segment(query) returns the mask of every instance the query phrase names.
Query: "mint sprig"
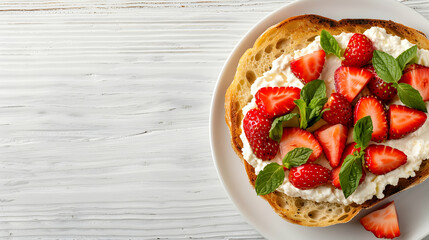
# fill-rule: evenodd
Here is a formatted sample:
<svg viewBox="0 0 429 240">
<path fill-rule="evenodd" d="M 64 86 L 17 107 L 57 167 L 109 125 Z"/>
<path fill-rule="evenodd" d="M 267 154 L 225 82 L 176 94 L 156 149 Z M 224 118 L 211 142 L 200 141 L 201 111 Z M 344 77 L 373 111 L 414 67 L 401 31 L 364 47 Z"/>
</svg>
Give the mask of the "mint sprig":
<svg viewBox="0 0 429 240">
<path fill-rule="evenodd" d="M 291 113 L 284 115 L 285 116 L 278 117 L 274 120 L 271 126 L 271 128 L 269 132 L 269 137 L 274 140 L 278 142 L 280 142 L 281 139 L 283 134 L 283 122 L 289 121 L 290 120 L 294 117 L 298 117 L 299 115 L 296 113 Z"/>
<path fill-rule="evenodd" d="M 331 53 L 341 59 L 341 56 L 342 52 L 340 47 L 338 43 L 334 37 L 328 32 L 326 30 L 322 30 L 321 33 L 320 38 L 320 42 L 322 49 L 326 52 L 324 53 L 329 54 Z"/>
<path fill-rule="evenodd" d="M 322 111 L 324 105 L 328 99 L 326 96 L 326 88 L 325 84 L 323 80 L 313 80 L 305 85 L 301 90 L 300 94 L 300 98 L 294 101 L 298 108 L 300 113 L 300 128 L 303 129 L 310 127 L 320 120 L 324 111 L 329 110 L 327 109 Z"/>
<path fill-rule="evenodd" d="M 313 150 L 308 148 L 295 148 L 287 153 L 283 160 L 283 165 L 274 162 L 266 165 L 262 171 L 260 171 L 255 182 L 255 188 L 257 195 L 265 195 L 275 191 L 283 182 L 285 177 L 283 166 L 289 168 L 299 166 L 306 163 Z"/>
<path fill-rule="evenodd" d="M 362 164 L 364 160 L 364 156 L 365 150 L 369 144 L 373 130 L 373 126 L 372 121 L 370 116 L 366 116 L 366 117 L 359 119 L 355 125 L 353 132 L 353 138 L 356 143 L 355 149 L 360 148 L 360 151 L 354 151 L 352 155 L 348 155 L 345 159 L 341 167 L 339 175 L 340 184 L 345 198 L 347 198 L 357 189 L 360 180 L 362 176 Z"/>
<path fill-rule="evenodd" d="M 395 59 L 394 57 L 386 53 L 381 51 L 375 50 L 373 54 L 372 62 L 378 76 L 384 81 L 388 83 L 392 83 L 397 90 L 399 98 L 406 106 L 425 112 L 427 112 L 426 104 L 424 102 L 422 97 L 419 92 L 410 85 L 403 83 L 398 83 L 402 76 L 402 72 L 406 65 L 412 61 L 416 58 L 417 50 L 417 46 L 413 46 L 402 53 Z"/>
</svg>

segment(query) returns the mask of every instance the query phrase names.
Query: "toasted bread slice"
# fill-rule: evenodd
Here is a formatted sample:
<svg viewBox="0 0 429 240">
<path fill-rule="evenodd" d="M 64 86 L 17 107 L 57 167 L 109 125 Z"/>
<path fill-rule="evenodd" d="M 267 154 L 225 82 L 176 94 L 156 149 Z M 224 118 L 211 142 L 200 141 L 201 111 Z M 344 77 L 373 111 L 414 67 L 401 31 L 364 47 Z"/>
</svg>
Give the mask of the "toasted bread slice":
<svg viewBox="0 0 429 240">
<path fill-rule="evenodd" d="M 422 49 L 429 49 L 429 41 L 422 32 L 400 24 L 390 21 L 370 19 L 345 19 L 338 21 L 315 15 L 302 15 L 290 18 L 266 30 L 255 42 L 253 48 L 247 50 L 240 59 L 234 79 L 226 92 L 225 101 L 225 119 L 231 134 L 232 147 L 243 162 L 251 184 L 255 185 L 256 176 L 254 168 L 246 162 L 242 155 L 243 144 L 240 137 L 242 131 L 241 124 L 243 117 L 242 108 L 250 102 L 252 97 L 250 92 L 251 86 L 257 77 L 262 76 L 264 72 L 269 71 L 274 60 L 283 54 L 291 54 L 296 50 L 304 48 L 316 38 L 324 28 L 334 36 L 343 32 L 361 33 L 374 26 L 385 28 L 388 33 L 408 40 Z M 321 203 L 296 197 L 290 197 L 280 192 L 276 191 L 270 194 L 262 196 L 280 216 L 289 221 L 301 225 L 322 227 L 347 222 L 359 213 L 362 209 L 371 207 L 383 200 L 375 197 L 360 205 L 356 204 L 344 205 L 332 203 Z M 423 182 L 429 175 L 429 166 L 428 161 L 423 161 L 415 177 L 400 180 L 397 186 L 388 185 L 384 191 L 385 198 Z"/>
</svg>

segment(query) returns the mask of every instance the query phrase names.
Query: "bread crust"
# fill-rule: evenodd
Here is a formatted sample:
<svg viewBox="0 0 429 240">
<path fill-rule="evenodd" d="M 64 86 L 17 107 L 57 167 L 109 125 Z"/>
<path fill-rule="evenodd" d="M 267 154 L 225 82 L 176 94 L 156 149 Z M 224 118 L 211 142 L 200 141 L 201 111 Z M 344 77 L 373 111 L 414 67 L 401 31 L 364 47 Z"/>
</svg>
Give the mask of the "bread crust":
<svg viewBox="0 0 429 240">
<path fill-rule="evenodd" d="M 345 19 L 338 21 L 316 15 L 301 15 L 286 19 L 280 23 L 267 29 L 256 41 L 253 47 L 247 50 L 240 59 L 235 76 L 225 95 L 225 119 L 230 131 L 232 147 L 243 163 L 250 182 L 254 187 L 256 178 L 255 169 L 243 158 L 242 151 L 243 144 L 240 138 L 241 131 L 242 109 L 251 99 L 250 88 L 255 79 L 270 69 L 272 62 L 282 54 L 289 54 L 308 45 L 324 29 L 334 35 L 344 32 L 354 32 L 361 33 L 373 26 L 385 28 L 388 33 L 407 39 L 422 49 L 429 49 L 429 41 L 422 32 L 392 21 L 372 19 Z M 348 222 L 363 209 L 372 207 L 384 199 L 378 199 L 374 197 L 360 205 L 356 204 L 345 205 L 330 203 L 320 203 L 295 197 L 291 197 L 276 191 L 270 194 L 262 196 L 281 217 L 293 223 L 305 226 L 314 226 L 321 227 Z M 396 186 L 388 185 L 384 191 L 385 198 L 399 192 L 410 188 L 424 181 L 429 175 L 429 166 L 428 161 L 423 161 L 415 177 L 405 179 L 401 178 Z"/>
</svg>

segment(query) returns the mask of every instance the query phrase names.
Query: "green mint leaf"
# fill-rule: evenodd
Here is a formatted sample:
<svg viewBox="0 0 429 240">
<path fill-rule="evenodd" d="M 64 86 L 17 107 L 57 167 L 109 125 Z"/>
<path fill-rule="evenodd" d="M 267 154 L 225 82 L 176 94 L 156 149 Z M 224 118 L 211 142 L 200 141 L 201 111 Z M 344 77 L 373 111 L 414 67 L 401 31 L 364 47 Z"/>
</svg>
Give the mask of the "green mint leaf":
<svg viewBox="0 0 429 240">
<path fill-rule="evenodd" d="M 322 30 L 320 37 L 320 43 L 322 47 L 326 54 L 330 54 L 331 53 L 335 55 L 339 58 L 341 59 L 341 49 L 338 43 L 334 37 L 328 32 L 326 30 Z"/>
<path fill-rule="evenodd" d="M 323 80 L 313 80 L 306 84 L 301 90 L 300 95 L 300 99 L 304 100 L 307 105 L 308 107 L 313 98 L 314 99 L 322 98 L 326 97 L 326 88 L 325 84 Z"/>
<path fill-rule="evenodd" d="M 266 165 L 262 171 L 261 170 L 257 176 L 257 178 L 255 184 L 255 188 L 257 195 L 265 195 L 275 191 L 283 182 L 285 177 L 285 174 L 282 166 L 276 163 L 271 163 L 267 165 Z"/>
<path fill-rule="evenodd" d="M 360 179 L 362 176 L 362 156 L 360 156 L 348 155 L 345 159 L 341 167 L 339 175 L 340 184 L 345 198 L 348 198 L 357 188 L 359 184 Z"/>
<path fill-rule="evenodd" d="M 400 83 L 397 85 L 397 89 L 398 95 L 402 103 L 403 103 L 407 106 L 424 112 L 427 112 L 426 104 L 425 103 L 422 98 L 422 97 L 419 92 L 410 85 L 405 83 Z"/>
<path fill-rule="evenodd" d="M 405 66 L 415 58 L 417 54 L 417 47 L 415 44 L 414 46 L 406 50 L 399 55 L 396 59 L 398 63 L 400 68 L 401 68 L 401 71 L 404 70 Z"/>
<path fill-rule="evenodd" d="M 320 106 L 323 107 L 328 100 L 328 98 L 326 97 L 322 97 L 320 98 L 313 98 L 310 102 L 309 107 L 311 108 L 315 108 Z"/>
<path fill-rule="evenodd" d="M 308 110 L 307 105 L 305 101 L 301 99 L 298 99 L 294 101 L 294 102 L 298 108 L 300 113 L 300 128 L 302 129 L 306 129 L 307 127 L 307 112 Z"/>
<path fill-rule="evenodd" d="M 296 113 L 290 113 L 283 116 L 276 118 L 273 122 L 271 126 L 271 128 L 269 132 L 269 137 L 274 140 L 278 142 L 281 140 L 283 132 L 283 122 L 285 122 L 291 120 L 294 116 L 298 118 L 298 114 Z"/>
<path fill-rule="evenodd" d="M 292 167 L 296 167 L 306 163 L 311 154 L 312 154 L 313 150 L 309 148 L 302 147 L 300 148 L 296 148 L 288 152 L 284 158 L 283 159 L 283 166 L 284 166 L 289 169 Z"/>
<path fill-rule="evenodd" d="M 370 116 L 365 116 L 357 121 L 354 127 L 353 132 L 353 137 L 354 141 L 358 144 L 354 147 L 358 148 L 360 147 L 362 152 L 366 147 L 367 147 L 370 141 L 372 136 L 373 128 L 372 120 Z"/>
<path fill-rule="evenodd" d="M 376 50 L 375 50 L 373 54 L 372 62 L 378 76 L 388 83 L 395 83 L 401 78 L 402 74 L 402 70 L 399 65 L 397 60 L 387 53 Z"/>
</svg>

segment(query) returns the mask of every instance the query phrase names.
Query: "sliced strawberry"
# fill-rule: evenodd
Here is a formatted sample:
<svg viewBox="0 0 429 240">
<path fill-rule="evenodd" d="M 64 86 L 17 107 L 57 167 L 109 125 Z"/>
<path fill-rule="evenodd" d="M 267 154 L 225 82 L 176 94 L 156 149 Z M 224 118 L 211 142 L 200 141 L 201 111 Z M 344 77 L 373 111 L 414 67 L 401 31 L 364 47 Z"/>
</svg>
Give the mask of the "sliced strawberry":
<svg viewBox="0 0 429 240">
<path fill-rule="evenodd" d="M 259 90 L 255 95 L 256 103 L 260 109 L 267 113 L 268 117 L 272 118 L 284 115 L 292 111 L 295 106 L 294 100 L 299 99 L 300 97 L 300 89 L 296 87 L 264 87 Z"/>
<path fill-rule="evenodd" d="M 339 177 L 340 169 L 341 171 L 341 166 L 339 166 L 331 170 L 331 183 L 338 189 L 342 189 L 340 184 Z M 360 185 L 364 180 L 366 176 L 366 173 L 364 169 L 362 169 L 362 176 L 359 182 Z"/>
<path fill-rule="evenodd" d="M 297 78 L 298 78 L 305 84 L 318 78 L 322 72 L 325 61 L 325 52 L 322 50 L 320 50 L 303 56 L 295 60 L 290 63 L 291 70 Z"/>
<path fill-rule="evenodd" d="M 276 155 L 278 151 L 279 147 L 279 143 L 268 137 L 271 126 L 271 122 L 261 110 L 257 109 L 253 109 L 248 111 L 243 121 L 243 128 L 252 150 L 257 157 L 263 160 L 268 160 L 273 159 Z"/>
<path fill-rule="evenodd" d="M 314 188 L 328 182 L 330 178 L 330 170 L 318 164 L 307 163 L 300 166 L 292 168 L 289 172 L 289 180 L 291 184 L 297 188 L 302 190 Z"/>
<path fill-rule="evenodd" d="M 371 144 L 366 148 L 365 153 L 365 166 L 373 173 L 377 175 L 385 174 L 399 167 L 407 162 L 407 156 L 401 151 L 397 149 L 388 146 Z"/>
<path fill-rule="evenodd" d="M 343 66 L 357 67 L 361 67 L 368 63 L 372 58 L 374 49 L 372 41 L 367 37 L 363 34 L 355 33 L 351 38 L 348 43 L 348 44 L 344 53 L 344 59 L 342 63 Z"/>
<path fill-rule="evenodd" d="M 345 158 L 349 155 L 353 155 L 353 153 L 357 150 L 359 152 L 360 152 L 360 148 L 357 149 L 355 148 L 356 144 L 355 142 L 348 144 L 345 148 L 343 152 L 339 166 L 341 166 L 344 161 Z"/>
<path fill-rule="evenodd" d="M 400 236 L 400 231 L 397 213 L 394 201 L 392 201 L 381 208 L 367 215 L 360 219 L 360 222 L 367 231 L 371 231 L 377 238 L 387 238 L 392 239 Z"/>
<path fill-rule="evenodd" d="M 316 138 L 319 142 L 322 147 L 325 154 L 330 164 L 334 168 L 339 165 L 344 148 L 347 140 L 348 132 L 348 128 L 340 123 L 335 125 L 328 125 L 323 127 L 315 132 L 314 134 Z"/>
<path fill-rule="evenodd" d="M 407 73 L 408 72 L 413 70 L 422 68 L 426 68 L 425 66 L 418 64 L 412 64 L 408 66 L 404 69 L 403 74 Z"/>
<path fill-rule="evenodd" d="M 303 147 L 309 148 L 313 150 L 313 151 L 308 160 L 308 162 L 312 162 L 316 160 L 320 156 L 322 152 L 322 148 L 319 143 L 313 135 L 309 132 L 305 130 L 298 128 L 284 128 L 282 138 L 280 142 L 280 149 L 282 160 L 288 152 L 296 148 Z"/>
<path fill-rule="evenodd" d="M 344 96 L 338 93 L 332 93 L 330 97 L 327 102 L 323 108 L 324 109 L 331 109 L 323 113 L 323 119 L 327 122 L 333 124 L 341 123 L 342 124 L 349 127 L 352 126 L 353 122 L 353 115 L 352 106 L 347 100 Z"/>
<path fill-rule="evenodd" d="M 386 101 L 393 99 L 396 95 L 397 91 L 395 87 L 394 88 L 392 83 L 387 83 L 382 80 L 377 74 L 373 66 L 374 65 L 366 65 L 364 68 L 368 70 L 372 73 L 372 77 L 368 83 L 367 87 L 371 92 L 381 100 Z"/>
<path fill-rule="evenodd" d="M 373 127 L 373 131 L 371 140 L 378 142 L 381 142 L 387 139 L 388 128 L 385 110 L 383 104 L 376 98 L 372 96 L 368 96 L 360 98 L 355 107 L 354 116 L 355 124 L 360 119 L 366 116 L 371 116 L 372 123 Z"/>
<path fill-rule="evenodd" d="M 424 101 L 425 101 L 429 100 L 429 67 L 426 67 L 423 66 L 419 67 L 415 67 L 415 69 L 409 71 L 402 75 L 402 77 L 400 81 L 401 83 L 405 83 L 410 85 L 417 90 L 418 90 L 422 97 Z"/>
<path fill-rule="evenodd" d="M 389 139 L 396 139 L 401 138 L 410 133 L 414 132 L 424 124 L 427 118 L 427 116 L 424 112 L 404 106 L 400 105 L 390 105 L 388 113 L 389 121 L 390 121 L 389 134 Z"/>
<path fill-rule="evenodd" d="M 354 98 L 358 95 L 367 83 L 368 83 L 372 76 L 371 72 L 365 69 L 353 67 L 349 67 L 341 66 L 336 70 L 334 74 L 335 86 L 336 91 L 341 94 L 350 102 L 352 102 Z"/>
</svg>

